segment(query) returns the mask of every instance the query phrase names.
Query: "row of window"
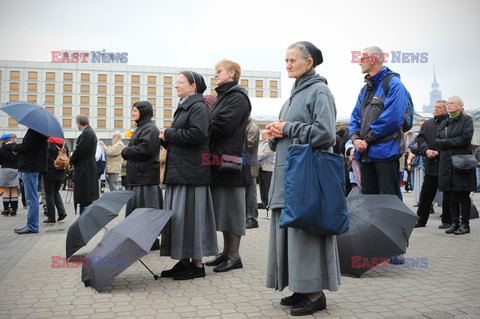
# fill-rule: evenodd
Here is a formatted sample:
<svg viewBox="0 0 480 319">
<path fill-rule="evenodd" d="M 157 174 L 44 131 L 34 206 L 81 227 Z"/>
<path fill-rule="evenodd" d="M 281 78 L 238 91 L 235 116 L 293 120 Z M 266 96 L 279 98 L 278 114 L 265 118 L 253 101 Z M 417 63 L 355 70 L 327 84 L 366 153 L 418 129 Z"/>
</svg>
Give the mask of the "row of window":
<svg viewBox="0 0 480 319">
<path fill-rule="evenodd" d="M 10 92 L 19 92 L 20 88 L 20 84 L 17 82 L 10 82 Z M 80 85 L 80 93 L 91 94 L 91 85 Z M 63 84 L 63 93 L 73 93 L 73 84 Z M 38 92 L 38 87 L 37 83 L 28 83 L 28 92 Z M 140 86 L 131 86 L 130 91 L 131 95 L 140 95 Z M 97 88 L 98 90 L 98 94 L 107 94 L 107 85 L 98 85 Z M 55 84 L 46 84 L 45 91 L 49 93 L 55 93 Z M 164 87 L 163 92 L 165 96 L 172 96 L 174 90 L 170 87 Z M 157 87 L 147 87 L 147 95 L 157 95 Z M 115 86 L 114 89 L 115 94 L 124 94 L 124 86 Z"/>
<path fill-rule="evenodd" d="M 38 81 L 38 72 L 34 71 L 28 71 L 28 81 Z M 20 80 L 20 71 L 10 71 L 10 80 Z M 46 81 L 56 81 L 56 72 L 46 72 Z M 63 73 L 63 82 L 73 82 L 73 73 Z M 163 76 L 163 84 L 168 85 L 173 85 L 173 76 Z M 97 83 L 107 83 L 107 74 L 98 74 Z M 124 75 L 116 74 L 114 77 L 114 83 L 124 83 Z M 90 73 L 81 73 L 81 82 L 90 82 Z M 157 76 L 147 76 L 147 84 L 157 84 Z M 131 83 L 140 83 L 140 75 L 131 75 Z M 248 88 L 249 84 L 249 79 L 240 79 L 240 85 L 245 88 Z M 255 80 L 255 88 L 263 88 L 264 82 L 263 80 Z M 277 89 L 277 80 L 270 80 L 270 89 Z M 210 78 L 210 85 L 215 86 L 216 82 L 214 78 Z M 1 69 L 0 71 L 0 80 L 1 78 Z"/>
</svg>

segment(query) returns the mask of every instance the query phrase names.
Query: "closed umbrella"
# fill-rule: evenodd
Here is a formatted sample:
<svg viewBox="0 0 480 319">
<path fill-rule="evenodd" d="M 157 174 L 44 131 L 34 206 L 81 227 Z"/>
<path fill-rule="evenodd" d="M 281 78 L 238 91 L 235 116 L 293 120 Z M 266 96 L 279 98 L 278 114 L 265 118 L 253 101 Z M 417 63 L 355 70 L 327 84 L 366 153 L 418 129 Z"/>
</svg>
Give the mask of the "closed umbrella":
<svg viewBox="0 0 480 319">
<path fill-rule="evenodd" d="M 69 228 L 66 239 L 66 257 L 69 258 L 78 250 L 86 245 L 90 239 L 94 237 L 97 232 L 112 220 L 117 217 L 122 208 L 134 194 L 134 191 L 125 191 L 114 191 L 105 193 L 98 199 L 88 206 L 80 216 Z"/>
<path fill-rule="evenodd" d="M 341 271 L 343 274 L 347 274 L 359 277 L 368 270 L 378 264 L 381 260 L 385 260 L 392 256 L 396 256 L 406 252 L 409 238 L 417 221 L 418 217 L 395 195 L 352 195 L 347 198 L 347 203 L 350 213 L 350 219 L 351 227 L 347 232 L 337 237 L 337 243 L 338 247 Z"/>
<path fill-rule="evenodd" d="M 0 107 L 0 110 L 2 110 L 19 123 L 28 127 L 43 135 L 50 137 L 52 136 L 57 137 L 64 138 L 64 134 L 62 126 L 59 120 L 55 116 L 45 109 L 35 104 L 31 104 L 26 102 L 7 102 Z"/>
<path fill-rule="evenodd" d="M 150 208 L 137 208 L 132 213 L 116 226 L 107 232 L 95 249 L 86 256 L 87 260 L 86 267 L 82 269 L 82 280 L 86 286 L 91 286 L 99 291 L 111 282 L 114 278 L 140 258 L 148 254 L 153 243 L 159 234 L 173 214 L 172 210 L 161 210 Z M 154 276 L 156 280 L 159 277 L 155 275 Z"/>
</svg>

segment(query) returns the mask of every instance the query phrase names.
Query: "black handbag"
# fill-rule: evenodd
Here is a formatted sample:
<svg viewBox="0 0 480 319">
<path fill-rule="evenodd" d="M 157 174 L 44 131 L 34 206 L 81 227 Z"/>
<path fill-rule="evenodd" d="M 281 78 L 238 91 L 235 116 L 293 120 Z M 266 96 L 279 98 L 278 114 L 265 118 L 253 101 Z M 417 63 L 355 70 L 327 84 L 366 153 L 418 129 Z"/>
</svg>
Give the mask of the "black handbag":
<svg viewBox="0 0 480 319">
<path fill-rule="evenodd" d="M 452 161 L 452 165 L 455 170 L 459 172 L 470 172 L 476 168 L 478 167 L 478 163 L 474 155 L 470 154 L 465 154 L 467 155 L 452 155 L 451 157 Z"/>
<path fill-rule="evenodd" d="M 233 155 L 222 154 L 220 160 L 220 162 L 219 171 L 223 173 L 234 174 L 240 174 L 242 171 L 243 162 L 243 158 L 241 156 Z"/>
</svg>

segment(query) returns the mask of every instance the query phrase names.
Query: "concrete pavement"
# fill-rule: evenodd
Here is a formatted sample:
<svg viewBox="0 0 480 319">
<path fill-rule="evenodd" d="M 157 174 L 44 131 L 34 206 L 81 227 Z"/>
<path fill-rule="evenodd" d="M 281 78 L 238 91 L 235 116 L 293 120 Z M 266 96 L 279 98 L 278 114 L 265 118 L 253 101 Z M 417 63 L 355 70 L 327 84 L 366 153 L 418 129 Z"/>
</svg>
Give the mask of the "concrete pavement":
<svg viewBox="0 0 480 319">
<path fill-rule="evenodd" d="M 41 234 L 29 235 L 18 235 L 13 233 L 13 228 L 24 226 L 26 219 L 26 210 L 21 209 L 16 217 L 0 217 L 0 318 L 112 318 L 116 317 L 139 318 L 289 318 L 289 307 L 279 305 L 280 298 L 289 295 L 289 291 L 278 292 L 265 288 L 269 222 L 265 211 L 260 211 L 259 228 L 247 230 L 247 236 L 242 240 L 241 251 L 244 269 L 217 274 L 208 266 L 206 278 L 183 281 L 168 279 L 154 280 L 152 275 L 138 262 L 121 274 L 99 294 L 92 288 L 85 288 L 81 280 L 81 268 L 52 268 L 52 256 L 64 256 L 66 231 L 75 218 L 72 204 L 66 204 L 68 216 L 64 221 L 51 226 L 41 225 Z M 448 235 L 438 228 L 440 207 L 435 207 L 436 214 L 432 215 L 426 228 L 414 229 L 406 257 L 417 258 L 428 258 L 428 267 L 371 269 L 360 278 L 343 277 L 339 292 L 327 292 L 327 310 L 305 318 L 429 318 L 433 319 L 450 318 L 480 318 L 480 219 L 471 221 L 472 234 L 460 236 Z M 143 260 L 156 274 L 171 267 L 174 263 L 170 258 L 158 256 L 158 251 L 149 253 Z M 103 235 L 102 231 L 78 253 L 86 253 L 93 249 Z M 405 194 L 405 203 L 412 208 L 412 193 Z M 475 202 L 480 209 L 480 194 L 473 197 Z M 223 242 L 219 233 L 219 246 Z M 107 227 L 112 227 L 119 219 Z"/>
</svg>

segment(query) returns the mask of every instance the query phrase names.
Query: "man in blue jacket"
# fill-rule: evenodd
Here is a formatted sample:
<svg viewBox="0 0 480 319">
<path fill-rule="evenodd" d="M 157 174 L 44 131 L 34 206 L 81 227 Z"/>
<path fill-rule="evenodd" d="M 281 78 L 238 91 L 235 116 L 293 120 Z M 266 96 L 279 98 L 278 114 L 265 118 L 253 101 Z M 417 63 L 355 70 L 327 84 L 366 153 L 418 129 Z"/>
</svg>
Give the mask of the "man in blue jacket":
<svg viewBox="0 0 480 319">
<path fill-rule="evenodd" d="M 355 148 L 355 158 L 359 161 L 362 180 L 362 194 L 392 194 L 401 197 L 399 183 L 399 159 L 404 152 L 404 144 L 402 126 L 408 102 L 408 93 L 400 80 L 400 76 L 383 65 L 385 55 L 379 47 L 369 47 L 363 50 L 360 64 L 362 73 L 366 74 L 365 79 L 366 84 L 361 90 L 355 107 L 352 113 L 349 126 L 350 136 Z M 381 82 L 390 74 L 394 74 L 388 85 L 388 92 L 386 96 Z"/>
</svg>

